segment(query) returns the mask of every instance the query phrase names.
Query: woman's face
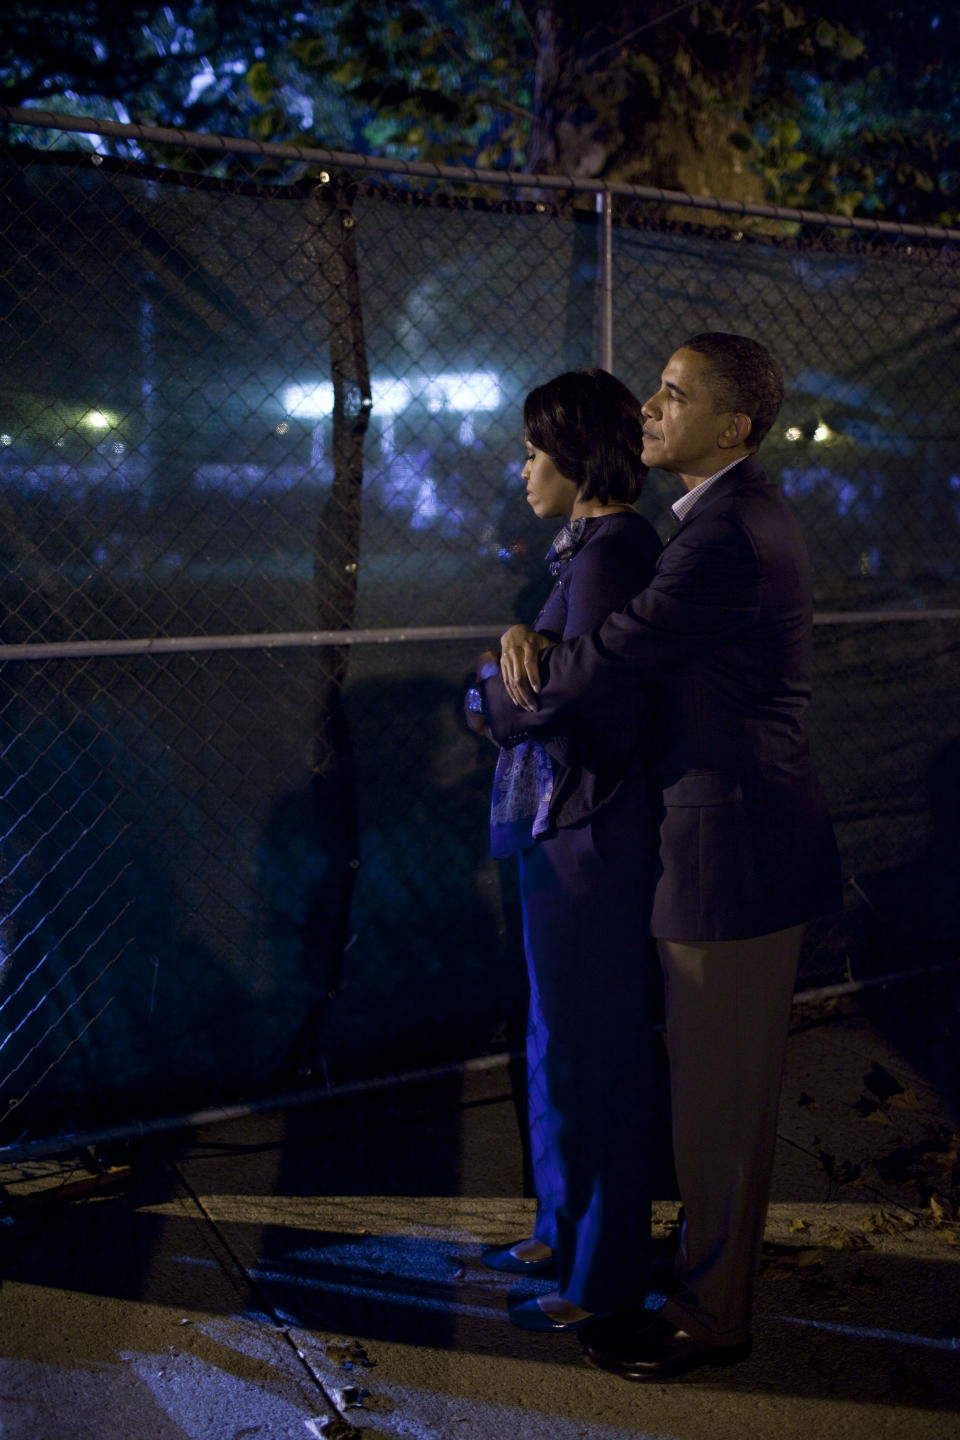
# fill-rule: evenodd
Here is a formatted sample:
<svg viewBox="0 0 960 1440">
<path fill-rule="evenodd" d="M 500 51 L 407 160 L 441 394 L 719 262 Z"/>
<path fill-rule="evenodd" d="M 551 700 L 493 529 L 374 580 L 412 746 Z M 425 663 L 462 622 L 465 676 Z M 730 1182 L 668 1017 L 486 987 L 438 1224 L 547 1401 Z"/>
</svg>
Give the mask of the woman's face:
<svg viewBox="0 0 960 1440">
<path fill-rule="evenodd" d="M 526 484 L 526 500 L 538 518 L 570 517 L 578 494 L 578 486 L 560 472 L 549 455 L 535 447 L 526 435 L 524 441 L 527 453 L 527 461 L 522 471 L 522 477 Z"/>
</svg>

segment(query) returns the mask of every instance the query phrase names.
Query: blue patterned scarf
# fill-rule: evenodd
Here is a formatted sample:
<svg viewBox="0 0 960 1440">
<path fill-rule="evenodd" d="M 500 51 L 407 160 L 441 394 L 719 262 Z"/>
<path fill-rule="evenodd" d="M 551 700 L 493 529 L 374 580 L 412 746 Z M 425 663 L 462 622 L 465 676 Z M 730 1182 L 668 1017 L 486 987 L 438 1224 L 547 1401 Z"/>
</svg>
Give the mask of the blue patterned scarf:
<svg viewBox="0 0 960 1440">
<path fill-rule="evenodd" d="M 565 524 L 555 537 L 545 557 L 546 563 L 552 575 L 558 576 L 565 565 L 569 563 L 582 541 L 586 525 L 586 518 L 579 517 Z"/>
</svg>

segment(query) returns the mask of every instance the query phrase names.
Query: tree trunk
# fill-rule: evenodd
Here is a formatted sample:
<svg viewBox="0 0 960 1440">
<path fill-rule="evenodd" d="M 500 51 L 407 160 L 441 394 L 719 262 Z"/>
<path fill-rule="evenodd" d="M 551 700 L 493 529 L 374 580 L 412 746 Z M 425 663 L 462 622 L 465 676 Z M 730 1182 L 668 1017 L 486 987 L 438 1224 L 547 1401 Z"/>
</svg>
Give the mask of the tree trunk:
<svg viewBox="0 0 960 1440">
<path fill-rule="evenodd" d="M 319 630 L 352 628 L 355 613 L 361 525 L 364 438 L 370 415 L 371 393 L 361 306 L 354 218 L 348 183 L 319 185 L 308 209 L 320 299 L 329 326 L 331 375 L 333 387 L 333 478 L 330 492 L 319 518 L 314 543 L 315 624 Z M 348 934 L 349 914 L 358 861 L 358 833 L 353 758 L 348 728 L 342 705 L 342 689 L 348 667 L 349 645 L 333 645 L 317 649 L 312 774 L 316 842 L 322 867 L 314 903 L 305 923 L 305 945 L 324 962 L 327 999 L 335 993 Z M 306 1068 L 317 1010 L 307 1019 L 298 1039 L 299 1069 Z"/>
<path fill-rule="evenodd" d="M 321 301 L 330 329 L 330 359 L 334 401 L 333 420 L 333 479 L 330 493 L 319 519 L 313 551 L 317 629 L 350 629 L 355 611 L 361 522 L 364 439 L 371 409 L 371 391 L 362 315 L 354 220 L 346 185 L 319 187 L 309 215 L 314 222 L 313 249 L 317 265 Z M 314 773 L 324 778 L 337 769 L 341 751 L 336 720 L 350 647 L 340 645 L 318 650 L 318 688 L 314 746 Z"/>
<path fill-rule="evenodd" d="M 762 43 L 743 22 L 739 3 L 724 5 L 725 24 L 718 30 L 714 6 L 706 5 L 677 18 L 674 0 L 649 0 L 643 5 L 616 0 L 599 7 L 594 0 L 542 0 L 535 17 L 537 53 L 532 124 L 526 164 L 527 171 L 657 186 L 701 194 L 736 195 L 744 199 L 763 199 L 763 181 L 746 170 L 741 153 L 730 142 L 751 102 L 752 88 L 763 58 Z M 729 52 L 724 66 L 714 64 L 719 51 Z"/>
</svg>

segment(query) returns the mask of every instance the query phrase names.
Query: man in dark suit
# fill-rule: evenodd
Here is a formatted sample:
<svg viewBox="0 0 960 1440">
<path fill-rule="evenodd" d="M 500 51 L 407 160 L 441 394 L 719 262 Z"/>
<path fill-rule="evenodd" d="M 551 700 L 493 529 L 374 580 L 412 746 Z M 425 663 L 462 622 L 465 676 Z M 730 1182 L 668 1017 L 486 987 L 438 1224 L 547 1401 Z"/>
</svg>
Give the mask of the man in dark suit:
<svg viewBox="0 0 960 1440">
<path fill-rule="evenodd" d="M 616 694 L 624 676 L 639 670 L 658 682 L 667 718 L 662 773 L 664 808 L 652 922 L 664 974 L 675 1160 L 684 1217 L 672 1295 L 661 1311 L 592 1317 L 580 1329 L 585 1348 L 594 1362 L 633 1379 L 660 1378 L 700 1363 L 739 1359 L 749 1350 L 751 1302 L 769 1193 L 782 1065 L 804 922 L 841 907 L 837 846 L 803 733 L 812 668 L 812 591 L 808 556 L 795 518 L 754 455 L 773 422 L 784 396 L 780 371 L 765 348 L 746 337 L 710 332 L 692 337 L 669 358 L 658 391 L 644 404 L 644 462 L 676 473 L 687 490 L 673 508 L 680 525 L 665 547 L 650 586 L 592 633 L 545 649 L 542 637 L 515 626 L 502 638 L 501 671 L 481 687 L 489 730 L 499 742 L 575 722 L 579 705 Z"/>
</svg>

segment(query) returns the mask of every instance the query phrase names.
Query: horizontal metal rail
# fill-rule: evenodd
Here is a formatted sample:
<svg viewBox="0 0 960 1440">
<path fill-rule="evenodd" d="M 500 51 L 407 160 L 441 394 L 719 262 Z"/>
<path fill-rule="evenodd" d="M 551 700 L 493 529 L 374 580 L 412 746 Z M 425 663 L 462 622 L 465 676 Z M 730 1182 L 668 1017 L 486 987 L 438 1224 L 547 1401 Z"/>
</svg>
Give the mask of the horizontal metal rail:
<svg viewBox="0 0 960 1440">
<path fill-rule="evenodd" d="M 824 625 L 872 623 L 901 623 L 922 620 L 955 621 L 960 619 L 960 609 L 916 609 L 904 610 L 879 610 L 827 612 L 814 612 L 813 625 Z"/>
<path fill-rule="evenodd" d="M 73 658 L 94 658 L 235 650 L 291 648 L 318 648 L 327 646 L 479 640 L 500 636 L 510 622 L 499 621 L 486 625 L 464 626 L 407 627 L 380 629 L 348 629 L 284 632 L 261 632 L 231 635 L 129 638 L 105 641 L 78 641 L 0 645 L 0 662 Z"/>
<path fill-rule="evenodd" d="M 191 132 L 176 128 L 131 124 L 49 112 L 31 108 L 0 106 L 0 116 L 15 124 L 164 145 L 281 160 L 291 164 L 324 165 L 383 173 L 543 191 L 559 191 L 622 196 L 638 200 L 866 233 L 936 241 L 960 241 L 960 230 L 834 215 L 821 212 L 726 199 L 652 187 L 562 175 L 548 175 L 462 166 L 452 166 L 357 154 L 312 146 L 300 146 Z"/>
<path fill-rule="evenodd" d="M 960 968 L 960 958 L 912 969 L 888 972 L 861 980 L 851 980 L 835 984 L 817 987 L 795 992 L 792 1002 L 794 1007 L 819 1003 L 828 1000 L 862 993 L 869 990 L 881 989 L 891 985 L 906 983 L 913 980 L 947 973 Z"/>
<path fill-rule="evenodd" d="M 502 1069 L 523 1059 L 522 1053 L 504 1051 L 468 1060 L 289 1092 L 276 1093 L 246 1102 L 202 1108 L 190 1113 L 163 1116 L 0 1146 L 0 1166 L 18 1164 L 116 1142 L 134 1141 L 163 1133 L 200 1128 L 274 1110 L 294 1108 L 388 1091 L 407 1085 Z M 852 981 L 795 992 L 792 1003 L 795 1008 L 946 973 L 960 968 L 960 959 L 909 970 L 897 971 L 858 981 Z"/>
<path fill-rule="evenodd" d="M 306 648 L 351 645 L 480 641 L 499 637 L 513 622 L 501 620 L 480 625 L 408 627 L 281 632 L 261 632 L 231 635 L 127 638 L 118 640 L 45 642 L 0 645 L 0 663 L 62 659 L 86 659 L 128 656 L 259 649 Z M 931 610 L 821 612 L 813 615 L 814 625 L 864 624 L 960 620 L 960 609 Z"/>
</svg>

